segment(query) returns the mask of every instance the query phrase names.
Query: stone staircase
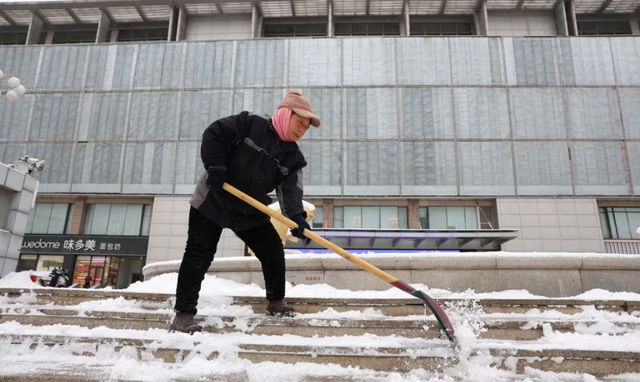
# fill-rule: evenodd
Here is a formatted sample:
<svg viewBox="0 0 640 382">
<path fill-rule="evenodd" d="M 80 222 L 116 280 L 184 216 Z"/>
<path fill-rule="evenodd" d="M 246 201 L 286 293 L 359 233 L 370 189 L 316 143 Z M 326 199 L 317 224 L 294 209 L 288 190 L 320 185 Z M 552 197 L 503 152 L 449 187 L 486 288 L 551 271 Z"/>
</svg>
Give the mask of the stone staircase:
<svg viewBox="0 0 640 382">
<path fill-rule="evenodd" d="M 167 334 L 166 329 L 172 316 L 173 295 L 135 292 L 44 288 L 31 290 L 0 289 L 0 350 L 25 357 L 25 367 L 37 373 L 26 375 L 17 360 L 15 372 L 0 371 L 0 381 L 67 381 L 142 380 L 114 374 L 114 359 L 124 359 L 160 365 L 179 365 L 195 358 L 213 360 L 231 357 L 260 365 L 276 362 L 294 366 L 299 363 L 342 366 L 340 374 L 312 373 L 295 380 L 323 381 L 336 380 L 370 381 L 385 380 L 390 374 L 443 373 L 449 368 L 483 356 L 487 367 L 511 373 L 510 380 L 526 380 L 528 370 L 557 373 L 584 373 L 599 377 L 640 372 L 640 352 L 605 351 L 601 349 L 561 347 L 539 343 L 546 333 L 572 334 L 582 331 L 617 336 L 640 330 L 640 301 L 555 299 L 495 299 L 468 301 L 457 299 L 440 299 L 461 336 L 462 350 L 455 352 L 439 331 L 436 320 L 417 299 L 325 299 L 319 298 L 287 299 L 301 313 L 294 319 L 278 319 L 264 316 L 265 300 L 257 297 L 216 297 L 209 307 L 204 296 L 198 309 L 214 313 L 198 316 L 206 331 L 191 336 L 180 333 Z M 60 370 L 47 362 L 37 363 L 39 351 L 45 353 L 48 348 L 59 353 L 94 360 Z M 214 373 L 196 378 L 168 379 L 174 381 L 255 380 L 241 370 L 221 375 Z M 607 325 L 602 325 L 602 314 L 608 317 Z"/>
</svg>

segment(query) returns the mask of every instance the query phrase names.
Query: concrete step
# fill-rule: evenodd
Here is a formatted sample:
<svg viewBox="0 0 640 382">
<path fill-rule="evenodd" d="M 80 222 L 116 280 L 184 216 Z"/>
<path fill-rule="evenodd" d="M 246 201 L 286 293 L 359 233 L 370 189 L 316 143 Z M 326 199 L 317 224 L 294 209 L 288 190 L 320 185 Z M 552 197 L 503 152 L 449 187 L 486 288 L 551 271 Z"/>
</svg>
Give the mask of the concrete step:
<svg viewBox="0 0 640 382">
<path fill-rule="evenodd" d="M 24 289 L 14 288 L 0 288 L 0 297 L 6 297 L 5 302 L 10 303 L 12 299 L 24 295 L 32 297 L 33 303 L 40 305 L 51 304 L 65 306 L 77 305 L 83 302 L 119 298 L 138 301 L 142 308 L 152 310 L 173 308 L 175 296 L 171 294 L 137 293 L 117 290 L 94 290 L 51 288 Z M 581 312 L 583 307 L 592 306 L 599 310 L 615 312 L 629 312 L 640 311 L 640 301 L 608 300 L 552 299 L 478 299 L 473 301 L 483 308 L 485 313 L 525 313 L 533 309 L 544 311 L 551 310 L 566 314 L 573 314 Z M 338 312 L 352 311 L 357 310 L 361 311 L 373 308 L 388 316 L 430 315 L 431 311 L 418 299 L 414 298 L 400 299 L 340 299 L 318 298 L 287 298 L 287 302 L 296 308 L 300 313 L 318 313 L 330 308 Z M 264 297 L 241 296 L 233 296 L 233 304 L 250 306 L 257 312 L 265 311 L 266 303 Z M 472 300 L 466 299 L 434 299 L 445 308 L 450 305 L 463 305 Z"/>
<path fill-rule="evenodd" d="M 288 334 L 306 337 L 328 337 L 348 335 L 355 336 L 370 334 L 381 336 L 389 336 L 393 335 L 408 338 L 441 338 L 442 334 L 434 316 L 414 316 L 403 319 L 388 317 L 377 319 L 347 319 L 307 318 L 301 315 L 295 318 L 276 318 L 258 314 L 247 316 L 198 316 L 198 321 L 204 326 L 204 331 L 216 333 L 227 332 L 247 332 L 258 335 L 281 335 Z M 0 312 L 0 323 L 16 321 L 21 324 L 41 326 L 58 324 L 69 325 L 76 325 L 88 328 L 105 327 L 115 329 L 133 329 L 137 330 L 160 329 L 167 329 L 173 314 L 165 313 L 109 311 L 91 311 L 77 310 L 71 307 L 58 308 L 54 307 L 33 307 L 12 309 L 6 306 L 0 306 Z M 576 325 L 593 326 L 599 321 L 586 318 L 574 319 L 553 319 L 520 315 L 510 316 L 478 315 L 476 319 L 487 329 L 479 334 L 479 338 L 521 341 L 532 341 L 543 337 L 543 325 L 548 324 L 553 330 L 561 332 L 575 332 Z M 614 323 L 614 327 L 636 330 L 640 327 L 638 320 L 627 320 L 620 316 L 620 320 Z"/>
<path fill-rule="evenodd" d="M 252 337 L 247 337 L 245 342 L 239 344 L 237 351 L 238 357 L 255 363 L 264 362 L 280 362 L 292 364 L 300 362 L 342 365 L 372 370 L 404 372 L 421 368 L 432 371 L 455 365 L 459 360 L 446 342 L 440 341 L 433 341 L 405 347 L 392 347 L 358 346 L 357 341 L 348 347 L 330 346 L 317 347 L 281 343 L 276 345 L 266 344 L 270 338 L 261 338 L 259 343 L 248 342 Z M 479 341 L 476 349 L 496 357 L 496 367 L 505 369 L 514 368 L 517 373 L 523 373 L 526 367 L 558 373 L 585 373 L 597 376 L 630 373 L 640 373 L 640 353 L 615 351 L 560 349 L 535 349 L 513 343 L 492 341 L 487 342 Z M 109 348 L 116 352 L 126 350 L 128 356 L 147 361 L 151 358 L 167 363 L 181 362 L 193 352 L 209 359 L 216 359 L 220 354 L 216 351 L 206 350 L 206 346 L 190 350 L 164 346 L 160 347 L 153 340 L 128 338 L 122 339 L 90 337 L 45 336 L 35 335 L 1 335 L 0 339 L 5 341 L 3 346 L 6 350 L 28 352 L 43 347 L 59 346 L 59 351 L 64 351 L 67 347 L 69 354 L 91 357 L 102 354 Z M 208 338 L 208 334 L 198 337 L 204 341 L 215 341 L 215 337 Z M 24 344 L 30 344 L 28 351 Z M 14 345 L 16 349 L 8 349 Z"/>
</svg>

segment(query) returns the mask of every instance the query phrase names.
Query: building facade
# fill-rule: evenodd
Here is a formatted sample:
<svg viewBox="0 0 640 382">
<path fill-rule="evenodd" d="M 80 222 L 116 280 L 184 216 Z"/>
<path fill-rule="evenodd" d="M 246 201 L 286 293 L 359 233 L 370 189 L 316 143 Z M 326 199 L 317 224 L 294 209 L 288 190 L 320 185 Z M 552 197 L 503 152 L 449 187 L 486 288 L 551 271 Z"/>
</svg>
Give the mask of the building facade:
<svg viewBox="0 0 640 382">
<path fill-rule="evenodd" d="M 640 252 L 636 229 L 640 224 L 640 39 L 638 1 L 428 1 L 210 1 L 78 2 L 0 3 L 0 65 L 7 74 L 19 76 L 29 91 L 17 102 L 0 101 L 0 161 L 10 163 L 24 153 L 46 159 L 49 167 L 37 175 L 41 191 L 26 235 L 59 235 L 59 240 L 97 240 L 104 237 L 149 240 L 145 253 L 99 252 L 88 257 L 77 250 L 43 254 L 23 247 L 21 265 L 39 267 L 41 256 L 53 256 L 77 270 L 78 279 L 89 273 L 109 280 L 113 263 L 136 270 L 145 263 L 181 258 L 185 245 L 190 195 L 201 172 L 199 142 L 203 129 L 214 120 L 243 110 L 271 114 L 288 89 L 301 89 L 310 99 L 324 126 L 310 131 L 300 144 L 309 164 L 305 172 L 305 199 L 318 206 L 314 228 L 479 230 L 518 229 L 518 237 L 501 245 L 505 251 Z M 217 256 L 244 255 L 244 243 L 225 231 Z M 137 271 L 128 272 L 120 286 L 136 280 Z"/>
</svg>

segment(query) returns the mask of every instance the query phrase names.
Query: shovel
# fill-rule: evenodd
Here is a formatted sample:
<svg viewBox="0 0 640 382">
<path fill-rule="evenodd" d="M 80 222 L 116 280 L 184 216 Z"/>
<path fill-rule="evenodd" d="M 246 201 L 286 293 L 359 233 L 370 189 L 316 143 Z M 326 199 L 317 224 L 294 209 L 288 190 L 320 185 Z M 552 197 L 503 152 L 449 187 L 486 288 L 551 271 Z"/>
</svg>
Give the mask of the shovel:
<svg viewBox="0 0 640 382">
<path fill-rule="evenodd" d="M 359 266 L 395 287 L 409 294 L 422 300 L 435 316 L 442 330 L 450 341 L 457 343 L 454 333 L 454 329 L 447 315 L 437 302 L 423 292 L 415 289 L 409 285 L 352 254 L 342 248 L 311 231 L 305 229 L 303 234 L 308 238 Z M 225 182 L 222 188 L 259 210 L 286 225 L 291 229 L 298 228 L 297 224 L 277 211 L 273 210 L 241 191 Z"/>
</svg>

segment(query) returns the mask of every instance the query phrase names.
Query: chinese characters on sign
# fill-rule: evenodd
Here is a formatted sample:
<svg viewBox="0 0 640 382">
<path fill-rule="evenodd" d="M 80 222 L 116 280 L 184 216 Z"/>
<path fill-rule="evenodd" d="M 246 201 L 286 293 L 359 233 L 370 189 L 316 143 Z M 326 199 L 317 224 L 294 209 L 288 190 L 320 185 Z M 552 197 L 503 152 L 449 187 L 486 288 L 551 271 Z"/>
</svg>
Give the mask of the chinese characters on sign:
<svg viewBox="0 0 640 382">
<path fill-rule="evenodd" d="M 87 251 L 91 251 L 95 252 L 96 248 L 96 240 L 86 240 L 84 243 L 82 239 L 75 240 L 69 239 L 64 241 L 63 248 L 68 250 L 75 251 L 80 251 L 82 250 Z M 120 243 L 101 242 L 99 248 L 101 250 L 112 250 L 119 251 L 121 247 Z"/>
<path fill-rule="evenodd" d="M 121 244 L 119 243 L 114 243 L 102 242 L 100 245 L 100 250 L 106 250 L 110 251 L 112 250 L 119 251 L 121 247 Z"/>
<path fill-rule="evenodd" d="M 21 253 L 58 253 L 81 254 L 93 253 L 100 254 L 121 254 L 126 255 L 145 254 L 148 246 L 148 237 L 131 237 L 68 235 L 62 237 L 58 237 L 51 235 L 25 235 L 21 249 Z"/>
</svg>

